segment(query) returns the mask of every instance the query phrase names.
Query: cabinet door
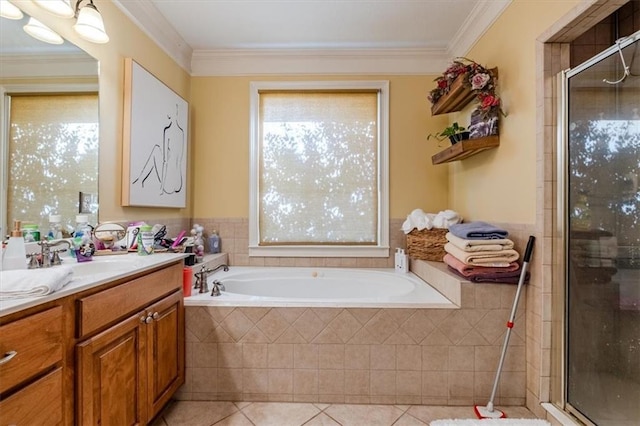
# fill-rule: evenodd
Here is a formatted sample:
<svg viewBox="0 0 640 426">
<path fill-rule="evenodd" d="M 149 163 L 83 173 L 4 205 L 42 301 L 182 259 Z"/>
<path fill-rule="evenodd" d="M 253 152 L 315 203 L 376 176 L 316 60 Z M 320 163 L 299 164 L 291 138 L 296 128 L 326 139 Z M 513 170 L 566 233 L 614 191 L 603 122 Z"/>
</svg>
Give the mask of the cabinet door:
<svg viewBox="0 0 640 426">
<path fill-rule="evenodd" d="M 77 345 L 76 349 L 77 353 L 77 423 L 84 425 L 118 426 L 143 425 L 147 420 L 146 399 L 146 360 L 145 356 L 146 336 L 145 312 L 140 312 L 97 335 Z"/>
<path fill-rule="evenodd" d="M 160 411 L 173 394 L 184 382 L 184 311 L 182 291 L 180 290 L 151 306 L 146 311 L 154 320 L 147 325 L 147 342 L 148 388 L 149 418 L 151 418 Z"/>
</svg>

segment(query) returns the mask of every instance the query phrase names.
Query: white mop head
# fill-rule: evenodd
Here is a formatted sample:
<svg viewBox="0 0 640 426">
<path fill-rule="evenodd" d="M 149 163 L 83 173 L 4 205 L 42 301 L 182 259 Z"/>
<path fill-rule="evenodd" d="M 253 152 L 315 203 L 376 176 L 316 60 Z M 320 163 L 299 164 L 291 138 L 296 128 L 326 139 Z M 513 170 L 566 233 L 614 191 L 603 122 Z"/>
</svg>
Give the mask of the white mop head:
<svg viewBox="0 0 640 426">
<path fill-rule="evenodd" d="M 508 426 L 550 426 L 550 423 L 545 420 L 537 419 L 524 419 L 502 418 L 500 419 L 453 419 L 437 420 L 430 422 L 430 426 Z"/>
</svg>

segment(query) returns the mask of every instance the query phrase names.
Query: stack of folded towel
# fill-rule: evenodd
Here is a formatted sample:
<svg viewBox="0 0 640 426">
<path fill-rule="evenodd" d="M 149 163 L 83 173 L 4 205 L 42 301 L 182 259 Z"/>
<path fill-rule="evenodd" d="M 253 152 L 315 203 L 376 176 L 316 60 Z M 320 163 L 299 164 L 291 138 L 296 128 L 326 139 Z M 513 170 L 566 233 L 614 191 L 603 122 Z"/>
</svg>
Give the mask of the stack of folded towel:
<svg viewBox="0 0 640 426">
<path fill-rule="evenodd" d="M 11 299 L 43 296 L 59 290 L 69 283 L 73 277 L 73 271 L 71 267 L 63 265 L 45 269 L 19 270 L 7 270 L 0 273 L 1 278 L 0 283 L 0 299 Z"/>
<path fill-rule="evenodd" d="M 513 249 L 514 243 L 508 237 L 507 231 L 485 222 L 477 221 L 448 226 L 450 231 L 446 234 L 447 242 L 444 247 L 446 254 L 443 260 L 453 272 L 472 282 L 509 283 L 518 284 L 521 267 L 517 261 L 519 257 L 518 252 Z"/>
</svg>

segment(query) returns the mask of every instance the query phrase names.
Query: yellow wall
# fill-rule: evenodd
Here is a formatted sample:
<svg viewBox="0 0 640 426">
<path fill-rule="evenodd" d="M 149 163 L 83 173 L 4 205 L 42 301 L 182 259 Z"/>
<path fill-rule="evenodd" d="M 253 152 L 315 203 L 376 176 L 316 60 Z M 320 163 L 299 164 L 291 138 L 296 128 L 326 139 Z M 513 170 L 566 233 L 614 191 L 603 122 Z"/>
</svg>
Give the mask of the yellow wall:
<svg viewBox="0 0 640 426">
<path fill-rule="evenodd" d="M 187 209 L 124 208 L 120 206 L 122 160 L 122 136 L 124 57 L 131 57 L 184 98 L 189 100 L 190 86 L 190 75 L 182 69 L 151 40 L 128 19 L 113 3 L 106 1 L 94 1 L 103 17 L 110 39 L 109 43 L 102 45 L 87 42 L 76 35 L 72 28 L 74 21 L 53 16 L 29 1 L 21 1 L 16 4 L 30 15 L 35 17 L 100 61 L 100 142 L 99 185 L 100 221 L 191 217 L 191 209 L 192 189 L 188 190 Z M 193 184 L 189 176 L 189 185 Z"/>
<path fill-rule="evenodd" d="M 251 81 L 276 79 L 260 77 L 200 77 L 192 79 L 191 103 L 193 114 L 194 165 L 196 172 L 194 191 L 194 218 L 225 217 L 248 217 L 249 189 L 249 85 Z M 431 129 L 441 129 L 446 126 L 447 116 L 431 117 L 426 96 L 432 85 L 434 76 L 407 76 L 343 77 L 330 77 L 336 80 L 361 79 L 389 80 L 390 87 L 390 218 L 405 218 L 415 207 L 430 212 L 438 212 L 448 206 L 447 186 L 447 166 L 431 166 L 431 156 L 441 149 L 436 141 L 425 139 Z M 320 80 L 328 77 L 287 77 L 290 80 Z"/>
<path fill-rule="evenodd" d="M 196 217 L 248 217 L 249 112 L 249 82 L 264 77 L 204 77 L 192 78 L 139 29 L 111 2 L 95 1 L 103 16 L 111 39 L 107 45 L 92 44 L 77 37 L 71 27 L 73 21 L 50 16 L 31 2 L 20 2 L 20 7 L 57 31 L 100 61 L 100 220 L 119 220 Z M 499 93 L 503 98 L 508 117 L 501 121 L 501 147 L 450 165 L 431 166 L 430 156 L 443 148 L 433 141 L 426 141 L 426 134 L 440 130 L 450 121 L 468 122 L 469 108 L 460 114 L 431 117 L 426 95 L 433 86 L 433 76 L 386 76 L 362 77 L 390 80 L 390 217 L 403 218 L 416 207 L 433 212 L 449 207 L 459 211 L 465 218 L 517 223 L 535 223 L 536 177 L 536 143 L 535 38 L 581 0 L 545 1 L 515 0 L 502 15 L 466 55 L 487 66 L 499 68 Z M 123 95 L 123 57 L 132 57 L 190 103 L 191 136 L 187 209 L 120 208 Z M 328 78 L 307 76 L 307 80 Z M 355 79 L 335 75 L 334 79 Z"/>
<path fill-rule="evenodd" d="M 567 12 L 578 4 L 581 0 L 545 1 L 515 0 L 476 44 L 466 56 L 488 67 L 498 67 L 499 75 L 498 91 L 504 102 L 507 117 L 502 119 L 500 127 L 500 146 L 496 149 L 485 151 L 475 156 L 450 165 L 450 196 L 451 208 L 461 213 L 466 219 L 518 223 L 536 223 L 536 65 L 535 42 L 536 38 Z M 462 122 L 468 122 L 471 106 L 454 118 Z"/>
</svg>

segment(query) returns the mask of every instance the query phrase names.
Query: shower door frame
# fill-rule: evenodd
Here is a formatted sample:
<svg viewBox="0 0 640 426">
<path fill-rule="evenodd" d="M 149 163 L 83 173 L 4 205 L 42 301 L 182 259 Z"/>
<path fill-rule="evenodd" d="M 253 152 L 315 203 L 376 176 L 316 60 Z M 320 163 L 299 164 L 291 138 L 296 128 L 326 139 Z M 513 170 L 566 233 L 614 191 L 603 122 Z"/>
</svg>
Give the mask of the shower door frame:
<svg viewBox="0 0 640 426">
<path fill-rule="evenodd" d="M 567 341 L 568 335 L 568 315 L 569 299 L 567 295 L 569 278 L 567 265 L 569 250 L 569 239 L 567 234 L 569 227 L 568 204 L 569 191 L 568 184 L 568 174 L 569 170 L 568 159 L 569 137 L 569 108 L 569 79 L 583 71 L 614 55 L 618 55 L 618 51 L 640 41 L 640 30 L 624 39 L 577 66 L 560 72 L 557 77 L 558 94 L 557 99 L 557 154 L 556 158 L 557 176 L 557 191 L 556 202 L 558 207 L 556 213 L 556 229 L 559 245 L 562 251 L 562 261 L 558 263 L 559 275 L 563 280 L 563 311 L 561 333 L 561 342 L 562 364 L 560 368 L 560 376 L 564 409 L 587 425 L 597 426 L 587 418 L 577 409 L 568 402 L 568 379 L 567 366 L 568 360 L 567 353 L 568 345 Z"/>
</svg>

